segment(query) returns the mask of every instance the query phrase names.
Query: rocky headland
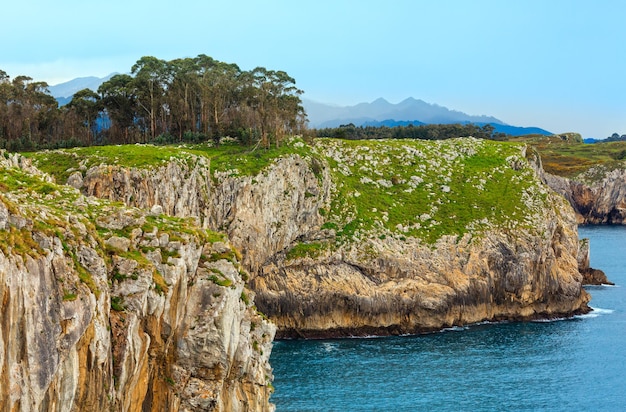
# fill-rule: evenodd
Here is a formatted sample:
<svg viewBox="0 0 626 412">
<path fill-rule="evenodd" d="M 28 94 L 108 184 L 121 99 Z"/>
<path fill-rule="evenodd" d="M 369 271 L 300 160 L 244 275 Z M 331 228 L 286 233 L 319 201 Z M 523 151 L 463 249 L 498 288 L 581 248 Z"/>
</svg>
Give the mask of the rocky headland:
<svg viewBox="0 0 626 412">
<path fill-rule="evenodd" d="M 537 154 L 541 178 L 555 191 L 565 197 L 574 209 L 578 224 L 611 224 L 622 225 L 626 222 L 626 145 L 622 142 L 600 142 L 592 144 L 585 144 L 580 134 L 574 133 L 564 133 L 559 135 L 547 136 L 528 135 L 513 140 L 530 145 Z"/>
<path fill-rule="evenodd" d="M 521 320 L 567 316 L 588 311 L 588 295 L 581 286 L 583 278 L 577 266 L 578 243 L 575 217 L 569 205 L 542 182 L 535 157 L 527 153 L 526 146 L 467 138 L 444 141 L 340 141 L 319 139 L 312 148 L 296 139 L 283 151 L 257 167 L 249 167 L 255 156 L 232 156 L 228 163 L 215 151 L 184 148 L 155 164 L 135 166 L 118 156 L 76 151 L 39 154 L 38 162 L 44 169 L 47 161 L 73 165 L 58 176 L 87 194 L 145 209 L 159 208 L 168 214 L 197 219 L 202 226 L 227 233 L 231 243 L 242 253 L 242 263 L 250 273 L 249 287 L 256 293 L 255 304 L 277 325 L 277 337 L 317 337 L 415 333 L 488 320 Z"/>
</svg>

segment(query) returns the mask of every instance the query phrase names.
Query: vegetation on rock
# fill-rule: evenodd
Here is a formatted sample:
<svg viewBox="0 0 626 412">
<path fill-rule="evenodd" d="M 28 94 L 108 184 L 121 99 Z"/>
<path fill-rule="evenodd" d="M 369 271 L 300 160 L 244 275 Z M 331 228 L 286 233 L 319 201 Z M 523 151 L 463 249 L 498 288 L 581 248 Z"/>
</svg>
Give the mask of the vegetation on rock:
<svg viewBox="0 0 626 412">
<path fill-rule="evenodd" d="M 138 402 L 146 410 L 190 410 L 199 407 L 212 410 L 270 410 L 271 371 L 268 361 L 275 329 L 253 308 L 253 296 L 245 292 L 245 281 L 248 277 L 238 260 L 240 255 L 228 242 L 225 235 L 198 227 L 195 219 L 170 216 L 84 195 L 73 187 L 52 183 L 50 177 L 34 169 L 27 159 L 15 154 L 8 156 L 0 150 L 0 299 L 3 303 L 4 344 L 0 344 L 3 372 L 14 370 L 14 374 L 0 373 L 0 403 L 15 408 L 41 409 L 52 402 L 64 410 L 126 410 Z M 23 383 L 17 393 L 11 385 L 14 379 Z"/>
<path fill-rule="evenodd" d="M 33 159 L 38 168 L 55 177 L 57 182 L 64 183 L 72 173 L 79 171 L 83 173 L 91 167 L 101 165 L 107 165 L 141 169 L 149 169 L 165 165 L 169 162 L 174 161 L 185 163 L 195 163 L 198 158 L 207 158 L 210 162 L 210 169 L 211 173 L 222 172 L 228 176 L 254 176 L 277 159 L 281 157 L 295 154 L 304 157 L 309 157 L 313 155 L 312 149 L 299 138 L 290 138 L 284 145 L 262 149 L 254 149 L 241 144 L 236 141 L 226 141 L 217 146 L 210 142 L 191 145 L 156 145 L 145 144 L 81 147 L 66 149 L 49 150 L 37 152 L 24 152 L 24 156 Z"/>
<path fill-rule="evenodd" d="M 616 169 L 624 168 L 626 157 L 626 142 L 621 141 L 601 142 L 590 144 L 584 143 L 580 135 L 572 133 L 551 136 L 531 135 L 509 139 L 513 141 L 529 144 L 537 150 L 540 154 L 544 170 L 551 174 L 577 180 L 579 177 L 591 183 L 603 177 L 606 172 Z M 591 169 L 596 169 L 590 174 L 585 173 Z"/>
<path fill-rule="evenodd" d="M 212 176 L 255 176 L 281 157 L 297 155 L 320 173 L 322 164 L 329 164 L 334 187 L 331 203 L 319 211 L 326 221 L 321 228 L 334 229 L 339 244 L 370 236 L 415 237 L 432 244 L 443 235 L 462 236 L 467 232 L 477 233 L 486 228 L 531 229 L 534 225 L 534 210 L 546 200 L 546 189 L 536 184 L 532 178 L 534 172 L 524 157 L 524 144 L 467 138 L 432 141 L 401 139 L 358 140 L 316 139 L 311 147 L 299 139 L 292 139 L 280 147 L 254 151 L 235 143 L 223 144 L 218 147 L 211 145 L 156 146 L 144 145 L 95 147 L 48 151 L 28 154 L 41 169 L 56 176 L 62 182 L 74 171 L 101 164 L 141 169 L 156 167 L 170 161 L 195 162 L 200 158 L 208 158 Z M 308 255 L 333 244 L 304 244 L 289 252 L 290 257 Z"/>
<path fill-rule="evenodd" d="M 0 200 L 10 207 L 10 212 L 19 223 L 0 230 L 0 247 L 5 255 L 14 254 L 35 257 L 45 254 L 43 248 L 35 238 L 39 233 L 59 240 L 66 253 L 72 259 L 77 276 L 93 293 L 99 293 L 98 288 L 93 281 L 89 272 L 79 261 L 78 252 L 83 244 L 94 248 L 105 257 L 109 265 L 113 266 L 113 256 L 134 260 L 139 267 L 151 268 L 155 290 L 162 292 L 167 290 L 167 285 L 154 262 L 148 255 L 157 252 L 165 263 L 169 257 L 177 257 L 178 251 L 168 249 L 168 245 L 175 241 L 194 242 L 199 245 L 223 241 L 225 235 L 197 227 L 194 219 L 160 215 L 148 215 L 137 209 L 128 208 L 122 204 L 94 198 L 86 198 L 72 187 L 49 182 L 20 169 L 0 166 L 0 184 L 4 190 Z M 151 164 L 148 159 L 158 163 L 173 158 L 173 154 L 181 155 L 175 148 L 156 148 L 144 146 L 127 146 L 128 156 L 124 156 L 119 146 L 72 149 L 66 152 L 60 151 L 39 153 L 33 157 L 42 156 L 42 164 L 48 165 L 48 170 L 63 176 L 65 172 L 63 168 L 70 165 L 69 160 L 76 160 L 79 154 L 83 154 L 82 160 L 103 162 L 119 159 L 127 164 L 146 166 Z M 118 280 L 127 276 L 112 270 L 112 276 Z M 168 241 L 159 243 L 158 239 L 164 236 Z M 116 238 L 122 240 L 122 246 L 115 242 Z M 114 158 L 104 157 L 104 153 Z M 219 260 L 221 255 L 212 260 Z M 139 239 L 145 240 L 143 245 Z"/>
<path fill-rule="evenodd" d="M 337 237 L 342 240 L 352 240 L 369 236 L 415 237 L 432 244 L 443 235 L 462 236 L 468 232 L 478 233 L 487 228 L 515 229 L 532 228 L 536 216 L 534 212 L 546 199 L 547 191 L 533 180 L 534 171 L 523 156 L 523 146 L 469 138 L 461 138 L 443 141 L 395 140 L 348 141 L 344 140 L 318 140 L 316 146 L 329 161 L 335 185 L 332 203 L 326 213 L 326 228 L 337 227 Z"/>
</svg>

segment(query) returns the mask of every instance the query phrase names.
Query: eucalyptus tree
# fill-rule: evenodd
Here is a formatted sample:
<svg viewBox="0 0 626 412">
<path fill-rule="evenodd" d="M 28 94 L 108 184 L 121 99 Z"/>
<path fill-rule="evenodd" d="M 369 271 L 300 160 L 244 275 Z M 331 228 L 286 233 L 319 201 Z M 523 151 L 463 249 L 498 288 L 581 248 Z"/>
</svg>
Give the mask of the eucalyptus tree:
<svg viewBox="0 0 626 412">
<path fill-rule="evenodd" d="M 177 59 L 169 62 L 170 69 L 172 73 L 171 82 L 167 87 L 165 102 L 170 114 L 172 126 L 172 133 L 176 133 L 181 140 L 184 132 L 189 131 L 194 133 L 198 131 L 199 125 L 200 89 L 197 63 L 195 59 L 187 58 L 182 59 Z"/>
<path fill-rule="evenodd" d="M 205 55 L 199 55 L 196 59 L 199 71 L 199 85 L 201 90 L 202 112 L 200 117 L 204 133 L 211 135 L 215 143 L 219 145 L 220 137 L 225 130 L 224 123 L 228 122 L 232 122 L 241 103 L 240 68 L 235 64 L 224 63 L 213 59 Z"/>
<path fill-rule="evenodd" d="M 131 73 L 135 76 L 133 82 L 135 89 L 136 101 L 141 113 L 148 117 L 147 122 L 150 136 L 153 140 L 158 134 L 168 130 L 167 124 L 168 122 L 169 109 L 166 104 L 165 95 L 172 77 L 171 65 L 167 62 L 152 56 L 144 56 L 137 61 L 131 69 Z M 140 114 L 139 119 L 144 118 Z"/>
<path fill-rule="evenodd" d="M 300 97 L 302 91 L 295 87 L 295 80 L 283 71 L 268 70 L 263 67 L 257 67 L 246 75 L 248 82 L 246 93 L 248 104 L 255 112 L 256 126 L 260 129 L 261 143 L 264 147 L 269 147 L 272 136 L 277 147 L 287 132 L 295 130 L 303 120 L 304 111 L 302 107 Z"/>
<path fill-rule="evenodd" d="M 48 139 L 48 133 L 52 131 L 57 114 L 58 104 L 54 98 L 49 94 L 47 82 L 36 82 L 29 76 L 16 76 L 11 83 L 10 94 L 7 106 L 8 124 L 7 130 L 8 140 L 22 139 L 24 149 L 30 149 L 32 145 Z"/>
<path fill-rule="evenodd" d="M 137 115 L 137 98 L 135 94 L 134 80 L 130 75 L 124 74 L 118 74 L 102 84 L 98 89 L 103 110 L 111 122 L 109 133 L 113 141 L 118 141 L 122 140 L 125 143 L 130 143 L 135 124 L 135 120 Z M 123 140 L 116 138 L 118 134 L 123 135 Z"/>
<path fill-rule="evenodd" d="M 0 69 L 0 139 L 4 140 L 8 140 L 8 107 L 9 103 L 12 93 L 12 87 L 10 81 L 10 76 L 4 71 Z"/>
<path fill-rule="evenodd" d="M 196 58 L 184 58 L 167 61 L 150 56 L 141 57 L 131 68 L 131 74 L 116 75 L 102 84 L 96 93 L 86 89 L 76 93 L 70 103 L 59 110 L 55 99 L 49 93 L 45 82 L 36 82 L 28 76 L 19 76 L 11 80 L 5 72 L 0 70 L 0 144 L 5 145 L 12 141 L 31 142 L 44 145 L 73 144 L 68 138 L 79 140 L 84 144 L 96 143 L 96 122 L 99 116 L 110 121 L 109 125 L 103 124 L 102 140 L 112 143 L 129 143 L 152 140 L 161 135 L 176 135 L 180 141 L 188 131 L 195 138 L 209 135 L 217 145 L 224 135 L 238 136 L 246 143 L 256 142 L 268 148 L 272 141 L 279 145 L 285 134 L 297 131 L 304 125 L 305 117 L 300 98 L 301 91 L 295 86 L 295 80 L 283 71 L 268 70 L 262 67 L 243 72 L 236 64 L 221 62 L 201 53 Z"/>
<path fill-rule="evenodd" d="M 94 143 L 97 130 L 97 126 L 96 121 L 101 110 L 102 109 L 100 97 L 96 92 L 86 88 L 79 91 L 74 94 L 71 101 L 67 105 L 68 109 L 74 113 L 70 114 L 67 114 L 68 116 L 75 115 L 80 127 L 86 134 L 86 139 L 85 143 Z"/>
</svg>

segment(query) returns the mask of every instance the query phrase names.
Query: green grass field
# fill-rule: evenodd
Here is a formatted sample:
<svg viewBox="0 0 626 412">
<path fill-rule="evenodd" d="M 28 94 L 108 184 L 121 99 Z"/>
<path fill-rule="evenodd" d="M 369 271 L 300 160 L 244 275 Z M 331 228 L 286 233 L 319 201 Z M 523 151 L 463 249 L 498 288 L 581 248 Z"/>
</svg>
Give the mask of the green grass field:
<svg viewBox="0 0 626 412">
<path fill-rule="evenodd" d="M 569 178 L 573 178 L 595 166 L 601 165 L 608 170 L 624 166 L 622 160 L 626 159 L 626 142 L 613 142 L 589 144 L 585 144 L 579 136 L 571 134 L 563 134 L 565 135 L 546 136 L 532 135 L 515 138 L 510 140 L 515 142 L 527 143 L 536 148 L 541 156 L 544 170 L 549 173 Z M 566 140 L 559 136 L 566 136 Z"/>
</svg>

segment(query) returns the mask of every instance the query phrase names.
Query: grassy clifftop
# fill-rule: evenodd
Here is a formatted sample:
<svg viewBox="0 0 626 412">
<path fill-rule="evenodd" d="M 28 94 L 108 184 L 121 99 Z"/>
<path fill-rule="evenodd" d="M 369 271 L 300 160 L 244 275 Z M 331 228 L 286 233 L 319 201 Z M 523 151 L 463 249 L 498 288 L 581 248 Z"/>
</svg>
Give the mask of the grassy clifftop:
<svg viewBox="0 0 626 412">
<path fill-rule="evenodd" d="M 417 237 L 431 244 L 444 235 L 460 235 L 489 228 L 532 228 L 536 213 L 547 199 L 547 190 L 534 179 L 534 172 L 525 158 L 522 145 L 467 138 L 439 141 L 403 140 L 350 141 L 330 140 L 321 141 L 317 146 L 329 161 L 335 182 L 335 190 L 326 225 L 337 230 L 340 237 L 356 239 L 374 234 L 380 236 Z"/>
<path fill-rule="evenodd" d="M 606 142 L 591 144 L 585 144 L 579 134 L 567 133 L 565 134 L 549 136 L 531 135 L 514 138 L 512 141 L 524 143 L 531 145 L 540 153 L 544 169 L 549 173 L 560 176 L 575 179 L 590 169 L 599 167 L 604 171 L 612 170 L 618 168 L 623 168 L 626 157 L 626 142 Z M 605 174 L 600 172 L 599 177 Z"/>
<path fill-rule="evenodd" d="M 350 140 L 317 139 L 311 147 L 299 139 L 292 139 L 288 144 L 267 151 L 226 144 L 217 148 L 206 145 L 186 146 L 116 146 L 72 149 L 30 154 L 41 169 L 55 175 L 61 182 L 73 171 L 99 164 L 115 164 L 126 167 L 151 168 L 172 160 L 187 161 L 196 156 L 209 159 L 211 172 L 219 171 L 231 176 L 256 175 L 279 157 L 296 154 L 308 160 L 315 173 L 319 174 L 321 165 L 326 164 L 330 167 L 333 190 L 331 202 L 318 212 L 326 219 L 321 228 L 335 230 L 337 243 L 354 242 L 366 237 L 415 237 L 432 244 L 443 235 L 458 235 L 492 228 L 515 229 L 521 228 L 532 229 L 537 218 L 536 211 L 541 209 L 547 200 L 547 189 L 538 183 L 531 166 L 525 158 L 524 144 L 483 140 L 471 138 L 461 138 L 441 141 L 405 140 Z"/>
<path fill-rule="evenodd" d="M 56 177 L 57 182 L 65 182 L 71 173 L 77 170 L 84 170 L 101 164 L 146 169 L 161 166 L 172 160 L 188 161 L 197 156 L 210 159 L 211 171 L 226 172 L 232 176 L 255 175 L 277 158 L 291 154 L 299 154 L 306 157 L 311 154 L 311 149 L 299 139 L 293 139 L 289 144 L 264 150 L 243 146 L 237 143 L 227 142 L 218 147 L 208 144 L 169 146 L 139 145 L 98 146 L 27 153 L 23 155 L 32 158 L 38 168 Z"/>
</svg>

